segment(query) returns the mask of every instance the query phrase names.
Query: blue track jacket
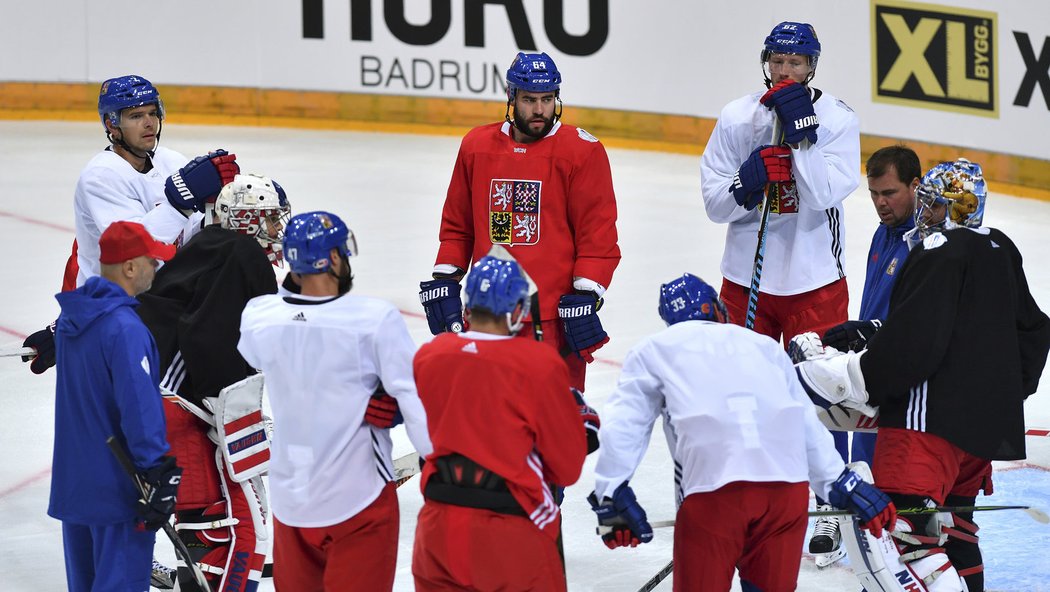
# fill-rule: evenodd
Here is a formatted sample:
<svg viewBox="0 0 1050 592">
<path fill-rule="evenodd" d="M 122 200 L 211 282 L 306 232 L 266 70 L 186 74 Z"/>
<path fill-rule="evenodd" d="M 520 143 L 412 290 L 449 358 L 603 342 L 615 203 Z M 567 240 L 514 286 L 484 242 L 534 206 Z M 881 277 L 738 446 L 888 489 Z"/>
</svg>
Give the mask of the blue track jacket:
<svg viewBox="0 0 1050 592">
<path fill-rule="evenodd" d="M 140 471 L 158 465 L 169 448 L 165 432 L 166 428 L 159 388 L 159 368 L 157 348 L 151 335 L 134 310 L 139 303 L 116 284 L 101 277 L 92 277 L 79 289 L 55 295 L 62 309 L 56 328 L 56 390 L 55 435 L 49 515 L 62 521 L 93 525 L 111 524 L 135 519 L 137 494 L 129 478 L 105 444 L 109 435 L 116 435 Z"/>
<path fill-rule="evenodd" d="M 897 277 L 909 252 L 909 248 L 903 237 L 906 232 L 914 228 L 914 219 L 910 216 L 901 224 L 892 228 L 880 223 L 874 234 L 869 251 L 866 270 L 866 278 L 863 290 L 860 311 L 860 320 L 885 319 L 888 314 L 890 295 Z"/>
</svg>

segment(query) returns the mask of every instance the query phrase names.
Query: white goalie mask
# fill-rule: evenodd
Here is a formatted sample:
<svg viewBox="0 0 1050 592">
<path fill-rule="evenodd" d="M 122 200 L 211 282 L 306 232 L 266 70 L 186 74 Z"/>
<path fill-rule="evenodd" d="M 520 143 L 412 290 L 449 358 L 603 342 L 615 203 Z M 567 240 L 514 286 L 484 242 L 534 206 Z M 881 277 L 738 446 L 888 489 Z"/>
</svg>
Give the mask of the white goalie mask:
<svg viewBox="0 0 1050 592">
<path fill-rule="evenodd" d="M 250 174 L 237 174 L 232 182 L 224 186 L 213 205 L 213 213 L 221 227 L 254 237 L 264 249 L 271 263 L 279 267 L 283 266 L 282 244 L 284 233 L 290 214 L 290 206 L 285 192 L 278 183 L 267 177 Z"/>
</svg>

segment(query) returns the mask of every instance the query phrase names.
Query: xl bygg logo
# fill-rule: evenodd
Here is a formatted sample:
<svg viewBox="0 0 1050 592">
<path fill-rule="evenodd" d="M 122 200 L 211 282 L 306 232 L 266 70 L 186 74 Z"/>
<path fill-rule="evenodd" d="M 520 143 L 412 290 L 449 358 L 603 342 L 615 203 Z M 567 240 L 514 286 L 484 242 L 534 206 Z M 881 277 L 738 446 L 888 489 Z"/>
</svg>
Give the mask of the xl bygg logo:
<svg viewBox="0 0 1050 592">
<path fill-rule="evenodd" d="M 952 7 L 891 0 L 872 0 L 873 101 L 907 104 L 911 106 L 962 112 L 998 118 L 997 51 L 997 13 Z"/>
</svg>

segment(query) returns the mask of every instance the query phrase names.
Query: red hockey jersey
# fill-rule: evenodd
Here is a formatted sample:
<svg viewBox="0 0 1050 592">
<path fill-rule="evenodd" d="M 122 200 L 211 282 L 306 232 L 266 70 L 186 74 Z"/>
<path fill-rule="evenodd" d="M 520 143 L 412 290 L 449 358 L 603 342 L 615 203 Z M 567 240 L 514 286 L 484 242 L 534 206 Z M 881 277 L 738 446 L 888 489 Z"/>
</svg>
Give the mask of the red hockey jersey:
<svg viewBox="0 0 1050 592">
<path fill-rule="evenodd" d="M 434 451 L 430 459 L 455 453 L 462 455 L 505 478 L 510 493 L 538 527 L 554 539 L 558 536 L 561 518 L 559 508 L 545 482 L 563 486 L 571 485 L 579 478 L 586 453 L 586 439 L 579 413 L 570 390 L 566 366 L 553 349 L 533 341 L 469 331 L 461 334 L 443 333 L 419 349 L 413 363 L 418 391 L 427 414 L 427 423 Z M 429 461 L 423 468 L 421 483 L 424 487 L 437 468 Z"/>
<path fill-rule="evenodd" d="M 557 319 L 557 301 L 561 295 L 572 292 L 573 277 L 582 277 L 608 287 L 620 258 L 616 227 L 616 206 L 608 157 L 602 144 L 586 131 L 557 122 L 547 136 L 530 144 L 517 144 L 510 135 L 509 122 L 488 124 L 471 130 L 462 141 L 444 205 L 436 264 L 451 264 L 463 269 L 487 254 L 493 244 L 505 245 L 536 283 L 540 294 L 541 319 Z"/>
</svg>

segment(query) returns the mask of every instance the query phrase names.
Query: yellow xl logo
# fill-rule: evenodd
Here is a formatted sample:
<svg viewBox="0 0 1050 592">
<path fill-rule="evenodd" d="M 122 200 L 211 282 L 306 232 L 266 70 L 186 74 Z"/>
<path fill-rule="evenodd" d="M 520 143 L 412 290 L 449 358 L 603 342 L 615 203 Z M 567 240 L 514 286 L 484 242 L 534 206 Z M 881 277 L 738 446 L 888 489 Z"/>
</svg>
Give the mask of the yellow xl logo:
<svg viewBox="0 0 1050 592">
<path fill-rule="evenodd" d="M 998 118 L 996 13 L 944 6 L 894 0 L 871 0 L 872 18 L 873 101 L 901 104 L 916 107 L 955 111 Z"/>
</svg>

